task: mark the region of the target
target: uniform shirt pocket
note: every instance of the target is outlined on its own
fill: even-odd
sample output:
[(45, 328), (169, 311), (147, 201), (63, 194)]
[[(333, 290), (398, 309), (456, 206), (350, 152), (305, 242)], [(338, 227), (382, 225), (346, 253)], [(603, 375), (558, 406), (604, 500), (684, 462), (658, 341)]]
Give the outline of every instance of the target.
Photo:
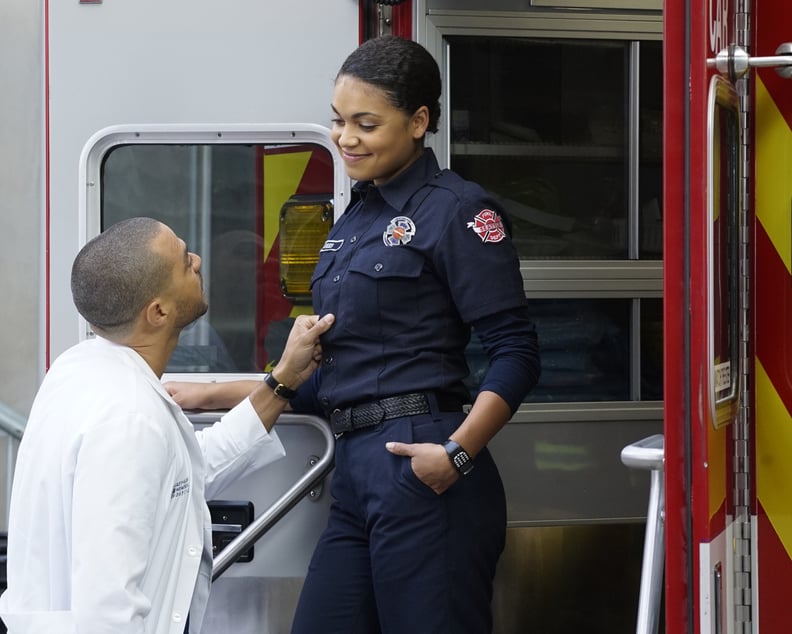
[(329, 306), (324, 306), (322, 302), (323, 301), (322, 284), (327, 274), (335, 259), (335, 254), (331, 252), (325, 253), (321, 253), (311, 278), (310, 285), (314, 310), (321, 314), (325, 314), (329, 312), (337, 313), (335, 307)]
[(346, 316), (338, 321), (348, 331), (360, 336), (377, 339), (396, 335), (412, 328), (420, 321), (421, 309), (420, 279), (424, 268), (424, 257), (418, 252), (402, 247), (394, 247), (361, 252), (351, 260), (348, 273), (341, 289), (340, 308)]

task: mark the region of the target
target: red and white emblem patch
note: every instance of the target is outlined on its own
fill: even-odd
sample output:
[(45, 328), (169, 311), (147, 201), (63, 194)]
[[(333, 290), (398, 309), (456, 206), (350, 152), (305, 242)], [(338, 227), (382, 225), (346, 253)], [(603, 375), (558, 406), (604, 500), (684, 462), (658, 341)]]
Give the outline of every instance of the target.
[(472, 228), (476, 234), (480, 237), (483, 242), (498, 242), (505, 238), (505, 231), (501, 217), (495, 212), (489, 209), (484, 209), (474, 217), (474, 222), (467, 222), (467, 228)]
[(391, 220), (383, 235), (383, 241), (386, 246), (393, 247), (391, 246), (405, 245), (410, 242), (416, 231), (415, 225), (409, 217), (401, 216), (397, 216)]

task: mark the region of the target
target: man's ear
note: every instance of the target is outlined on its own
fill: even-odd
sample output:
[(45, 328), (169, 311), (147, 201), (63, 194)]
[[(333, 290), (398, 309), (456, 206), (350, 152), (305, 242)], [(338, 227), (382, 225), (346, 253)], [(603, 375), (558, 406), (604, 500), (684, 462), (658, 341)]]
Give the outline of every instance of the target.
[(159, 327), (168, 319), (169, 313), (169, 309), (162, 298), (156, 297), (148, 303), (144, 309), (144, 318), (149, 325), (153, 327)]

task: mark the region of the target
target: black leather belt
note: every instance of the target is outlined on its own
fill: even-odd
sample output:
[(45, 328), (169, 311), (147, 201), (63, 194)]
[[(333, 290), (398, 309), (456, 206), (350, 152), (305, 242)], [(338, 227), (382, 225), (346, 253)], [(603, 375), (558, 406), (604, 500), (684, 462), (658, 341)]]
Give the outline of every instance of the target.
[[(410, 393), (404, 395), (389, 397), (341, 409), (334, 410), (330, 415), (331, 426), (335, 434), (339, 434), (376, 425), (386, 420), (407, 416), (429, 413), (431, 410), (429, 400), (425, 393)], [(459, 411), (462, 403), (457, 399), (444, 399), (438, 398), (438, 405), (441, 411)]]

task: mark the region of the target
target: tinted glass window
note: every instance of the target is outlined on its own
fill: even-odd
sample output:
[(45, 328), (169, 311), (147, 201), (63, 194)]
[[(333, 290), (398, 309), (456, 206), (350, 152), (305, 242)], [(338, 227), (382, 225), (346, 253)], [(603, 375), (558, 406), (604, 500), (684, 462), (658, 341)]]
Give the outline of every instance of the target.
[[(333, 188), (333, 162), (328, 150), (313, 144), (293, 145), (128, 145), (115, 148), (105, 159), (102, 171), (102, 228), (131, 216), (146, 215), (165, 222), (201, 256), (204, 284), (210, 306), (208, 314), (184, 330), (167, 372), (261, 372), (279, 356), (295, 315), (310, 310), (309, 300), (283, 292), (301, 281), (288, 278), (292, 273), (282, 269), (280, 226), (284, 219), (283, 211), (296, 202), (321, 201), (332, 206)], [(326, 232), (332, 222), (332, 212), (322, 220), (311, 215), (311, 232)], [(299, 275), (310, 276), (310, 263)]]

